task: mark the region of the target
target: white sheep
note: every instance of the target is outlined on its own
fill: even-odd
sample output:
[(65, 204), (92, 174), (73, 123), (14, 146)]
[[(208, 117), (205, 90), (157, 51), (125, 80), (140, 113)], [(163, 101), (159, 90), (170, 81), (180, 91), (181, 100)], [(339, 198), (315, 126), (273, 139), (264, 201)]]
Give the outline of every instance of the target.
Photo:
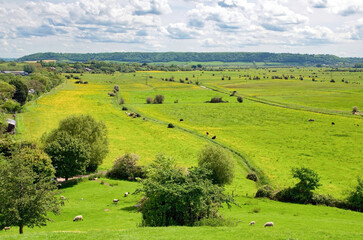
[(76, 221), (83, 221), (83, 216), (81, 215), (77, 215), (79, 216), (74, 217), (73, 221), (75, 222)]
[(124, 197), (127, 197), (129, 194), (129, 192), (125, 192)]
[(255, 221), (251, 221), (249, 225), (251, 226), (255, 224)]
[(274, 223), (272, 222), (266, 222), (264, 225), (264, 227), (273, 227), (274, 225)]
[(116, 204), (119, 202), (119, 199), (113, 199), (113, 203)]
[(6, 231), (11, 229), (11, 227), (4, 227), (3, 229)]

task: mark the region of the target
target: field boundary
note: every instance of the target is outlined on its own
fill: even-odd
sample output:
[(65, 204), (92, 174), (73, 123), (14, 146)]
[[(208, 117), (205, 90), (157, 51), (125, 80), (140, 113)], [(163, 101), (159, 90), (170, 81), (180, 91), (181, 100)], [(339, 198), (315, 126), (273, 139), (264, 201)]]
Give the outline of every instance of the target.
[[(301, 111), (310, 112), (328, 115), (335, 116), (339, 116), (349, 118), (360, 119), (355, 116), (357, 115), (348, 115), (331, 112), (321, 111), (312, 108), (296, 107), (291, 106), (282, 104), (283, 103), (269, 101), (264, 99), (258, 98), (256, 98), (245, 96), (240, 95), (242, 94), (238, 94), (234, 97), (241, 96), (248, 100), (255, 102), (272, 106), (277, 107)], [(230, 96), (231, 91), (227, 92), (229, 90), (222, 89), (215, 86), (206, 84), (207, 85), (204, 85), (199, 87), (204, 87), (211, 90), (226, 94)]]

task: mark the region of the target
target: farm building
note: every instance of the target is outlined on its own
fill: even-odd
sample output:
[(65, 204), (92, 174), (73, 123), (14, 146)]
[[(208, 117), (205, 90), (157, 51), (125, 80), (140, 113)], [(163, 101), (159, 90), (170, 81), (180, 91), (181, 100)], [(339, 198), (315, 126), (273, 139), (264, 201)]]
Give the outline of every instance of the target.
[(16, 121), (12, 119), (7, 119), (7, 121), (8, 127), (6, 132), (11, 134), (15, 134)]

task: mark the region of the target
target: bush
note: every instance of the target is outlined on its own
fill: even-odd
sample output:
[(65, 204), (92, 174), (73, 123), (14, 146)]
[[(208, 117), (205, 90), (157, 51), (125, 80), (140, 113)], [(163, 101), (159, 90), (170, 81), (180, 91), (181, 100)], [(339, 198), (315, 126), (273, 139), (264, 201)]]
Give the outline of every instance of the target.
[(142, 181), (142, 189), (139, 190), (145, 194), (140, 204), (140, 210), (142, 214), (142, 226), (169, 226), (174, 225), (189, 226), (193, 226), (198, 222), (206, 218), (214, 218), (218, 217), (218, 210), (224, 202), (230, 207), (229, 203), (233, 202), (233, 198), (224, 194), (224, 188), (212, 184), (208, 177), (209, 171), (203, 168), (191, 168), (186, 171), (176, 166), (172, 160), (163, 156), (158, 156), (156, 160), (150, 167), (148, 174), (148, 178)]
[(168, 128), (175, 128), (175, 126), (171, 123), (169, 123), (168, 126)]
[(210, 177), (213, 183), (214, 184), (223, 185), (232, 183), (234, 176), (234, 162), (232, 157), (230, 153), (223, 149), (223, 148), (212, 145), (208, 145), (198, 154), (198, 165), (207, 169), (211, 171)]
[(222, 97), (213, 97), (210, 101), (210, 103), (219, 103), (223, 102)]
[(117, 95), (113, 92), (108, 92), (108, 95), (112, 97), (116, 96)]
[(242, 96), (238, 96), (237, 99), (238, 102), (241, 103), (243, 102), (243, 97)]
[(118, 92), (120, 88), (118, 87), (120, 86), (116, 85), (115, 84), (114, 89), (117, 93)]
[(272, 199), (274, 197), (275, 189), (270, 185), (264, 185), (260, 187), (257, 191), (255, 197), (258, 198), (266, 197)]
[(304, 204), (313, 203), (313, 191), (320, 186), (319, 181), (320, 179), (317, 173), (310, 169), (306, 168), (293, 168), (292, 173), (294, 178), (298, 178), (300, 181), (294, 187), (290, 187), (282, 190), (275, 195), (275, 196), (279, 201), (296, 203), (300, 203)]
[(149, 104), (151, 104), (153, 102), (153, 98), (151, 97), (147, 97), (146, 99), (146, 103)]
[(349, 195), (347, 199), (347, 203), (350, 209), (362, 212), (363, 210), (363, 179), (362, 181), (359, 177), (357, 180), (358, 181), (358, 185), (356, 187)]
[(122, 109), (123, 111), (127, 111), (129, 109), (127, 107), (123, 106)]
[(312, 200), (312, 204), (317, 205), (324, 205), (328, 206), (335, 207), (338, 205), (338, 200), (337, 200), (333, 197), (330, 195), (313, 194)]
[(17, 102), (10, 99), (6, 101), (2, 106), (2, 107), (6, 112), (11, 113), (12, 113), (12, 114), (20, 111), (21, 109), (21, 105)]
[(153, 101), (154, 104), (162, 104), (164, 101), (164, 96), (162, 95), (156, 95)]
[(356, 106), (354, 106), (352, 110), (352, 114), (355, 114), (359, 112), (358, 107)]
[(137, 178), (143, 178), (144, 176), (144, 171), (142, 167), (137, 165), (137, 162), (139, 158), (139, 155), (127, 153), (117, 158), (114, 162), (114, 164), (111, 170), (107, 172), (107, 177), (125, 180), (130, 180), (134, 181), (136, 177)]
[(178, 100), (175, 100), (174, 103), (178, 103)]
[(251, 172), (247, 174), (246, 178), (255, 182), (257, 182), (259, 180), (258, 177), (255, 172)]

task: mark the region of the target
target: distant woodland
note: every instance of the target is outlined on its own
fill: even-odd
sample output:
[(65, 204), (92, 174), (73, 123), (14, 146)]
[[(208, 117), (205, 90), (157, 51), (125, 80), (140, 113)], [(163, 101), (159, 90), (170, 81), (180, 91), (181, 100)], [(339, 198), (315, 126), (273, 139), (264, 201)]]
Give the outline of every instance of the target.
[(363, 58), (343, 58), (332, 55), (297, 54), (283, 53), (253, 52), (210, 52), (206, 53), (194, 52), (125, 52), (103, 53), (88, 53), (84, 54), (76, 53), (55, 53), (50, 52), (46, 53), (38, 53), (25, 56), (16, 60), (19, 61), (34, 61), (47, 60), (51, 59), (63, 62), (86, 62), (90, 60), (105, 61), (133, 62), (142, 63), (163, 62), (164, 63), (176, 61), (177, 62), (212, 62), (216, 61), (221, 62), (263, 62), (267, 64), (270, 63), (279, 63), (282, 65), (315, 65), (319, 64), (332, 65), (352, 65), (363, 62)]

